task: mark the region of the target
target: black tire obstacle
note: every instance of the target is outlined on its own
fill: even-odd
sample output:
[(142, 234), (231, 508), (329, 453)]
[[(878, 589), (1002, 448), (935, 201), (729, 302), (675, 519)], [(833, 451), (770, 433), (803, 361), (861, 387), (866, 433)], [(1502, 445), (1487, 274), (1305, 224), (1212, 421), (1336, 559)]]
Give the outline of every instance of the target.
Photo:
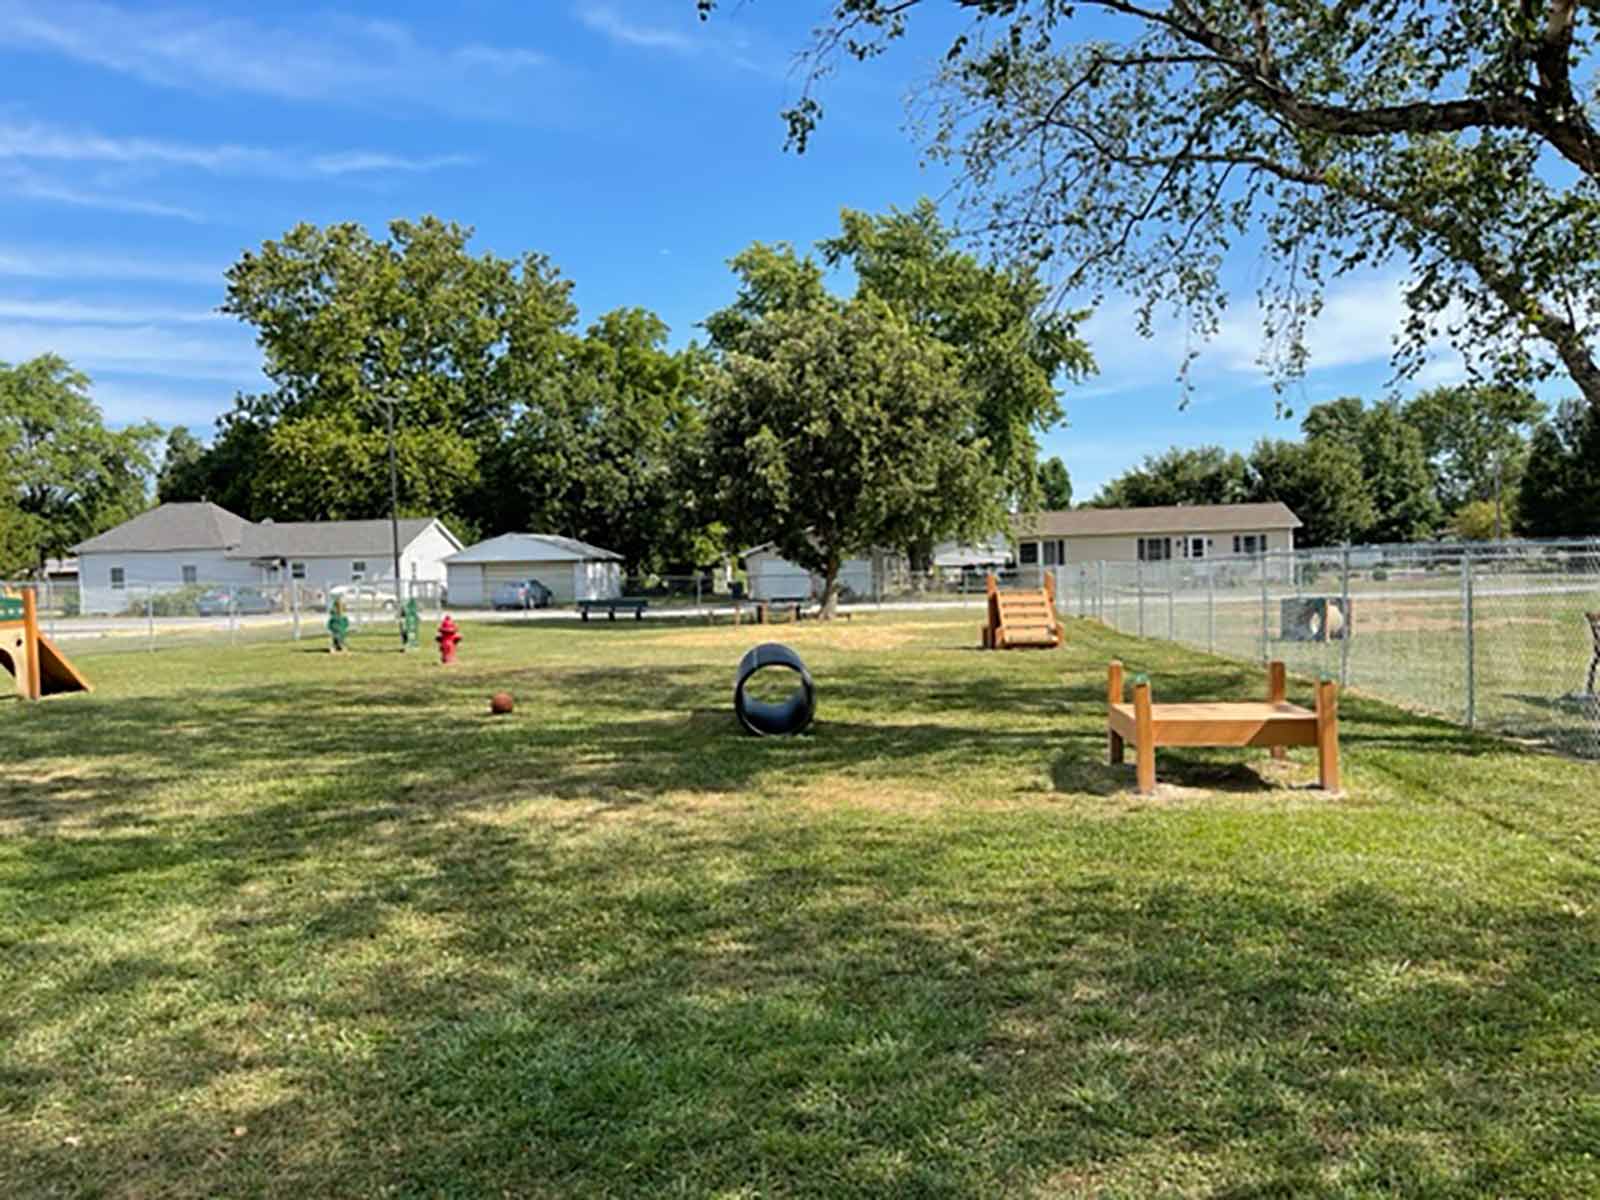
[[(751, 649), (740, 660), (736, 674), (734, 705), (739, 721), (750, 733), (760, 736), (792, 736), (803, 732), (813, 723), (816, 707), (815, 683), (803, 662), (793, 650), (781, 643), (764, 643)], [(746, 683), (758, 672), (770, 668), (782, 668), (799, 675), (799, 684), (787, 700), (780, 702), (761, 701), (746, 696)]]

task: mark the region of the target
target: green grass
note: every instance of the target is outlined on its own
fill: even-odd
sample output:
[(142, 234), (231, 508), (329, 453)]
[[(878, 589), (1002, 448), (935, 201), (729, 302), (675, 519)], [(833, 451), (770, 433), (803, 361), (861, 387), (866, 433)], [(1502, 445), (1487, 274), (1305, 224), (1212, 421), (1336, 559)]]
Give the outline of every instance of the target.
[[(800, 649), (819, 681), (822, 717), (811, 736), (785, 741), (740, 737), (730, 713), (731, 671), (757, 631), (662, 623), (467, 627), (463, 665), (448, 671), (368, 635), (344, 658), (285, 643), (83, 656), (96, 694), (0, 710), (0, 1195), (35, 1196), (1574, 1196), (1600, 1193), (1600, 770), (1347, 697), (1343, 797), (1307, 790), (1314, 764), (1222, 751), (1162, 752), (1160, 795), (1130, 795), (1131, 769), (1103, 763), (1103, 671), (1113, 654), (1154, 677), (1160, 698), (1256, 695), (1260, 672), (1073, 622), (1064, 651), (983, 655), (970, 612), (767, 629)], [(514, 717), (487, 716), (489, 692), (516, 693)]]

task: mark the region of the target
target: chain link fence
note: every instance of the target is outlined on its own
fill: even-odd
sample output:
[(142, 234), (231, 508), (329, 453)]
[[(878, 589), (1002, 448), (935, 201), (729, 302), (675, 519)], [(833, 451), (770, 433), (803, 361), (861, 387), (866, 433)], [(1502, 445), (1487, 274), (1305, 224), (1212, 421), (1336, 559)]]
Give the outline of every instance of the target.
[[(0, 581), (0, 589), (34, 589), (42, 631), (67, 649), (151, 651), (204, 642), (294, 640), (325, 636), (330, 606), (340, 599), (355, 631), (398, 628), (398, 607), (393, 585), (380, 582), (316, 587), (297, 580), (279, 584), (246, 585), (197, 581), (165, 583), (130, 582), (114, 590), (103, 588), (88, 598), (75, 581)], [(423, 618), (442, 613), (442, 587), (428, 581), (407, 581), (402, 596), (416, 599)]]
[[(1296, 674), (1329, 676), (1371, 695), (1475, 727), (1537, 740), (1600, 759), (1600, 538), (1596, 541), (1397, 545), (1145, 562), (1101, 562), (996, 570), (1002, 588), (1038, 588), (1046, 571), (1055, 573), (1059, 609), (1134, 634), (1245, 661), (1283, 660)], [(85, 613), (77, 584), (18, 582), (37, 589), (42, 626), (51, 637), (80, 646), (150, 650), (207, 640), (325, 638), (329, 602), (340, 597), (356, 632), (391, 632), (397, 622), (393, 587), (379, 582), (316, 588), (293, 581), (274, 585), (129, 583), (110, 605), (102, 597)], [(758, 570), (628, 578), (621, 595), (646, 601), (647, 616), (713, 619), (811, 615), (822, 594), (818, 576), (769, 564)], [(920, 578), (890, 560), (853, 564), (841, 577), (840, 610), (983, 607), (986, 567), (946, 568)], [(439, 584), (408, 582), (424, 619), (438, 620), (449, 604)], [(576, 615), (579, 605), (557, 603), (546, 609), (520, 604), (495, 616), (512, 620)]]
[(1586, 756), (1600, 758), (1600, 540), (1552, 543), (1433, 544), (1308, 550), (1252, 556), (1136, 563), (1087, 563), (1060, 568), (1059, 602), (1065, 612), (1098, 619), (1125, 633), (1175, 642), (1222, 656), (1257, 661), (1281, 659), (1293, 673), (1328, 676), (1371, 695), (1474, 727), (1534, 739)]

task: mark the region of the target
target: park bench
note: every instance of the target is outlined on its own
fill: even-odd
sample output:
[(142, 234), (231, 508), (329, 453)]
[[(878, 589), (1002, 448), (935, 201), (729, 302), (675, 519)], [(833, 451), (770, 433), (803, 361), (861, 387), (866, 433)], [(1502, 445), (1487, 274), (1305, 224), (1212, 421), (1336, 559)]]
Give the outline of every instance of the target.
[(1269, 666), (1267, 698), (1264, 702), (1219, 702), (1152, 704), (1149, 680), (1140, 677), (1135, 683), (1133, 704), (1126, 703), (1121, 662), (1111, 661), (1108, 680), (1108, 751), (1111, 764), (1123, 763), (1125, 745), (1130, 741), (1135, 746), (1137, 789), (1147, 795), (1155, 790), (1155, 751), (1158, 746), (1272, 747), (1273, 757), (1282, 757), (1284, 747), (1301, 745), (1318, 747), (1320, 787), (1331, 792), (1339, 790), (1339, 754), (1336, 686), (1327, 679), (1318, 684), (1314, 711), (1287, 702), (1285, 664), (1273, 661)]
[(772, 597), (743, 600), (735, 603), (735, 624), (739, 623), (744, 607), (748, 606), (753, 610), (755, 624), (768, 624), (776, 613), (789, 612), (793, 620), (797, 622), (804, 619), (804, 607), (809, 598), (804, 596)]
[(1595, 691), (1597, 671), (1600, 671), (1600, 611), (1585, 613), (1590, 630), (1593, 645), (1592, 650), (1592, 655), (1587, 674), (1586, 691), (1590, 696), (1595, 695)]
[(631, 598), (617, 598), (602, 600), (579, 600), (578, 605), (582, 620), (587, 622), (591, 611), (606, 611), (609, 620), (615, 621), (617, 611), (632, 612), (636, 620), (642, 620), (643, 611), (648, 607), (647, 599)]

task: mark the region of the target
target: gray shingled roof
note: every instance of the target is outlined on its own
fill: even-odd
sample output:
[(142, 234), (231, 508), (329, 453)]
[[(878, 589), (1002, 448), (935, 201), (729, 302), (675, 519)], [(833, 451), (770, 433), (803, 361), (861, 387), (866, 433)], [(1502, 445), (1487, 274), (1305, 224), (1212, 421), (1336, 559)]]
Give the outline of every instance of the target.
[(207, 502), (170, 502), (142, 513), (126, 522), (80, 543), (72, 548), (77, 553), (195, 550), (208, 549), (227, 550), (239, 544), (249, 523), (218, 505)]
[(539, 535), (523, 533), (508, 533), (483, 541), (445, 559), (445, 564), (456, 565), (478, 563), (568, 561), (623, 561), (620, 554), (560, 535)]
[[(263, 522), (246, 526), (241, 542), (227, 557), (244, 559), (385, 556), (392, 552), (391, 522), (387, 519), (311, 522)], [(398, 522), (401, 548), (406, 547), (434, 523), (432, 518), (403, 518)]]
[(1013, 533), (1019, 537), (1072, 537), (1221, 532), (1247, 532), (1299, 528), (1302, 523), (1283, 502), (1222, 505), (1191, 505), (1112, 509), (1082, 509), (1013, 515)]

